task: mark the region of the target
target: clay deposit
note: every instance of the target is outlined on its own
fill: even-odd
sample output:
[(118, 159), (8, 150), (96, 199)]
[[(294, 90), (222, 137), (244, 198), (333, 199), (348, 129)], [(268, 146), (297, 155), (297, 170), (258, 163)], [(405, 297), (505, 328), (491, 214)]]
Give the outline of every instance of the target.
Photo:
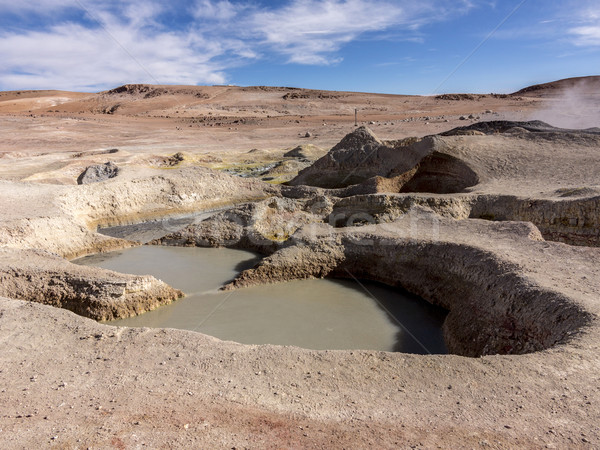
[[(60, 93), (2, 93), (0, 100), (4, 136), (0, 175), (0, 335), (3, 351), (0, 357), (0, 438), (4, 448), (51, 447), (61, 448), (210, 447), (402, 448), (406, 447), (593, 448), (600, 445), (599, 313), (600, 271), (600, 136), (598, 130), (567, 130), (536, 122), (459, 120), (461, 115), (499, 109), (487, 119), (526, 119), (565, 83), (504, 96), (454, 96), (421, 98), (267, 88), (126, 86), (96, 95)], [(68, 258), (140, 244), (98, 233), (97, 226), (126, 225), (166, 217), (173, 219), (153, 244), (237, 247), (259, 251), (266, 257), (253, 268), (245, 271), (223, 289), (241, 289), (249, 285), (325, 276), (373, 280), (404, 288), (450, 311), (443, 328), (450, 355), (424, 356), (368, 351), (311, 351), (293, 347), (247, 346), (185, 331), (119, 328), (89, 320), (132, 316), (177, 299), (182, 293), (157, 279), (77, 266)], [(85, 168), (111, 161), (119, 168), (114, 177), (83, 185), (75, 184)], [(353, 116), (337, 116), (357, 102), (370, 100), (370, 127), (353, 127)], [(287, 161), (289, 185), (264, 183), (262, 174)], [(60, 95), (61, 102), (52, 112), (32, 110), (32, 101)], [(419, 117), (448, 117), (431, 126)], [(185, 215), (215, 209), (209, 217)]]

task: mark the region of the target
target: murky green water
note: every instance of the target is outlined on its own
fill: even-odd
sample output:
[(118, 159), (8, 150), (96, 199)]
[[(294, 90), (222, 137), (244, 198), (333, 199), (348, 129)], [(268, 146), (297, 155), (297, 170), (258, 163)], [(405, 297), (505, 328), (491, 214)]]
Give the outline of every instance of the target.
[(255, 254), (240, 250), (147, 246), (105, 254), (89, 256), (76, 261), (80, 264), (95, 266), (132, 274), (150, 274), (185, 292), (186, 297), (174, 303), (136, 317), (110, 322), (114, 326), (177, 328), (197, 331), (223, 339), (249, 344), (267, 344), (290, 345), (313, 349), (364, 349), (418, 353), (446, 353), (441, 330), (446, 311), (434, 307), (422, 300), (376, 283), (341, 280), (306, 280), (247, 288), (228, 292), (218, 291), (219, 287), (234, 278), (240, 271), (253, 266), (259, 260)]

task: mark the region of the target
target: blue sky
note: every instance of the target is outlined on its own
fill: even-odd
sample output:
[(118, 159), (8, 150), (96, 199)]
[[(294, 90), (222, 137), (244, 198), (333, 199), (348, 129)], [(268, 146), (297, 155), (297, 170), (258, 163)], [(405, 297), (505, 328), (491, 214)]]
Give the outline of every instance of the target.
[(434, 94), (446, 92), (511, 92), (527, 85), (568, 77), (600, 74), (600, 2), (596, 0), (394, 0), (296, 0), (274, 1), (246, 0), (93, 0), (48, 0), (28, 1), (0, 0), (0, 90), (35, 89), (60, 89), (95, 92), (127, 83), (267, 85), (404, 94)]

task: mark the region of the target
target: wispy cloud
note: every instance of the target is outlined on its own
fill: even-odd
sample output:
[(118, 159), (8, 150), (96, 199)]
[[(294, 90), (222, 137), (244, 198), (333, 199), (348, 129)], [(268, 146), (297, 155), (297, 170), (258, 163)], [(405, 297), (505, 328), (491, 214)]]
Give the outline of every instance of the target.
[(573, 39), (574, 44), (578, 46), (594, 46), (592, 47), (600, 46), (600, 6), (593, 6), (595, 7), (586, 8), (580, 15), (580, 24), (571, 28), (569, 32)]
[(325, 1), (305, 0), (294, 3), (275, 11), (258, 12), (251, 20), (252, 26), (263, 38), (263, 42), (288, 57), (289, 62), (305, 64), (325, 64), (338, 61), (336, 57), (331, 58), (331, 54), (336, 51), (343, 45), (365, 32), (383, 30), (403, 19), (404, 9), (397, 4), (385, 2), (372, 3), (359, 0), (333, 0)]
[[(43, 87), (82, 90), (100, 89), (128, 82), (169, 83), (194, 84), (203, 83), (216, 84), (225, 82), (226, 76), (223, 70), (226, 64), (222, 59), (230, 53), (235, 55), (243, 50), (237, 43), (224, 38), (218, 41), (210, 39), (191, 29), (182, 31), (168, 29), (157, 21), (164, 8), (156, 2), (105, 2), (101, 4), (72, 2), (67, 0), (45, 1), (36, 14), (43, 13), (53, 8), (71, 7), (75, 3), (88, 19), (88, 24), (69, 22), (43, 27), (41, 31), (35, 29), (0, 33), (0, 59), (4, 62), (0, 68), (0, 85), (5, 88), (18, 88), (22, 89)], [(21, 2), (21, 11), (12, 5), (12, 11), (21, 12), (26, 9), (28, 2)]]
[(38, 13), (43, 13), (60, 9), (63, 9), (67, 7), (77, 7), (77, 0), (40, 0), (35, 2), (4, 0), (0, 0), (0, 10), (7, 12), (12, 12), (35, 11)]
[(560, 45), (561, 49), (569, 53), (567, 49), (600, 47), (600, 8), (597, 4), (597, 0), (566, 0), (566, 1), (549, 5), (543, 12), (544, 17), (538, 21), (529, 23), (525, 26), (521, 23), (511, 28), (506, 28), (495, 33), (494, 39), (537, 41), (550, 46)]
[(249, 9), (250, 5), (236, 3), (235, 4), (227, 0), (219, 0), (215, 1), (207, 0), (198, 0), (192, 8), (192, 13), (196, 19), (207, 19), (215, 21), (227, 21), (234, 18), (244, 11)]
[(266, 7), (253, 1), (208, 0), (161, 2), (154, 0), (42, 0), (35, 2), (0, 0), (0, 16), (15, 16), (15, 23), (0, 32), (0, 89), (53, 88), (84, 90), (100, 89), (128, 82), (138, 82), (194, 84), (218, 84), (227, 82), (227, 70), (267, 55), (276, 55), (286, 63), (324, 65), (341, 61), (340, 50), (349, 42), (363, 38), (372, 38), (375, 33), (401, 32), (407, 40), (412, 32), (417, 39), (424, 39), (418, 32), (423, 25), (446, 19), (470, 10), (474, 6), (469, 0), (424, 0), (420, 2), (405, 0), (289, 0), (276, 7)]
[(328, 64), (338, 62), (339, 58), (335, 54), (343, 45), (360, 37), (365, 34), (385, 31), (393, 27), (405, 29), (415, 32), (424, 24), (446, 19), (450, 16), (464, 12), (472, 7), (471, 3), (466, 1), (453, 2), (426, 0), (420, 2), (406, 1), (327, 0), (323, 1), (311, 0), (299, 0), (276, 10), (257, 12), (250, 20), (251, 28), (262, 36), (262, 44), (270, 46), (273, 50), (286, 56), (289, 62), (303, 64)]

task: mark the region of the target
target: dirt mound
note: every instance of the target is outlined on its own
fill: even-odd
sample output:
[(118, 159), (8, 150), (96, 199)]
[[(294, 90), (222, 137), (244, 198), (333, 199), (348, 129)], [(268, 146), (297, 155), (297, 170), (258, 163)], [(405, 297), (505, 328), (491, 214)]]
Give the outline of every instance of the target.
[(301, 184), (331, 189), (331, 195), (343, 197), (368, 193), (387, 192), (405, 193), (414, 192), (424, 192), (440, 194), (458, 193), (479, 183), (480, 177), (468, 163), (462, 160), (463, 156), (456, 154), (455, 150), (449, 148), (438, 138), (432, 136), (422, 139), (409, 139), (383, 142), (368, 128), (362, 127), (345, 137), (325, 156), (306, 169), (302, 170), (289, 184), (296, 186)]
[(287, 152), (283, 155), (285, 157), (307, 159), (308, 160), (314, 160), (318, 159), (326, 154), (325, 150), (317, 146), (310, 144), (303, 144), (305, 145), (300, 145), (291, 150)]
[(353, 132), (347, 135), (323, 157), (316, 161), (313, 165), (302, 171), (289, 184), (294, 185), (307, 185), (334, 189), (359, 184), (371, 178), (378, 176), (389, 178), (400, 176), (413, 169), (420, 160), (428, 154), (434, 151), (435, 143), (435, 138), (430, 137), (407, 144), (405, 147), (388, 145), (382, 141), (367, 127), (359, 127)]
[(165, 95), (175, 95), (179, 94), (188, 95), (194, 95), (199, 98), (208, 98), (208, 95), (199, 91), (193, 87), (185, 88), (167, 87), (142, 84), (127, 84), (101, 93), (110, 96), (116, 96), (114, 95), (124, 96), (143, 97), (144, 99), (148, 99)]
[(289, 92), (283, 95), (282, 98), (283, 100), (306, 99), (338, 99), (342, 95), (324, 91), (302, 90), (301, 92)]
[(462, 192), (467, 188), (475, 185), (479, 182), (479, 178), (475, 171), (470, 168), (465, 162), (451, 155), (439, 152), (435, 152), (427, 156), (420, 162), (416, 172), (409, 181), (404, 184), (400, 190), (403, 193), (435, 193), (439, 194), (458, 193)]
[(570, 89), (577, 86), (587, 87), (592, 92), (597, 93), (600, 88), (600, 76), (590, 76), (586, 77), (578, 77), (563, 79), (551, 82), (529, 86), (522, 89), (512, 94), (513, 96), (524, 95), (538, 97), (553, 96), (561, 93), (566, 90)]
[(182, 163), (186, 158), (186, 156), (182, 152), (178, 152), (168, 157), (164, 156), (159, 156), (153, 157), (149, 159), (149, 163), (154, 167), (175, 167)]
[(455, 101), (468, 100), (472, 101), (477, 99), (479, 97), (478, 96), (471, 94), (443, 94), (435, 97), (435, 99), (440, 100), (446, 100)]
[(271, 254), (288, 244), (292, 235), (304, 225), (320, 222), (331, 212), (332, 201), (324, 196), (317, 196), (308, 200), (298, 200), (273, 197), (259, 202), (241, 205), (219, 213), (199, 223), (193, 224), (181, 230), (165, 236), (152, 242), (153, 244), (208, 247), (223, 247), (249, 249), (264, 254)]
[[(288, 181), (296, 175), (297, 175), (300, 170), (305, 169), (310, 165), (310, 162), (303, 160), (285, 160), (277, 163), (272, 167), (260, 174), (261, 177), (269, 177), (285, 175), (289, 176), (286, 181)], [(293, 174), (290, 176), (288, 175)]]

